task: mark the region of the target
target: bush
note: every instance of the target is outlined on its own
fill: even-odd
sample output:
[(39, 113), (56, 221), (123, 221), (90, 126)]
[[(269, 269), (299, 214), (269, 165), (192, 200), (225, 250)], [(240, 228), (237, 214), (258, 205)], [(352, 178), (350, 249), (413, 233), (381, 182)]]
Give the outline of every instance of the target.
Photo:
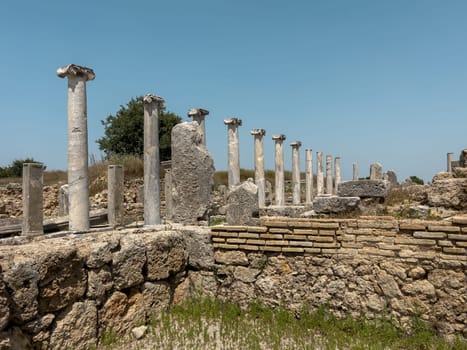
[(31, 158), (28, 158), (24, 159), (17, 159), (12, 162), (9, 166), (5, 167), (0, 167), (0, 176), (1, 178), (12, 177), (22, 177), (23, 165), (25, 163), (40, 163)]

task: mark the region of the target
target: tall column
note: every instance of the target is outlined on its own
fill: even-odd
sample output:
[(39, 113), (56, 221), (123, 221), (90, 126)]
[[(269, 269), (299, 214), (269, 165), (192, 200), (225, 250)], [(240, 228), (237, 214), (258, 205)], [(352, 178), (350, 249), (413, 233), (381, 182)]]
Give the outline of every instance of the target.
[(122, 224), (123, 213), (124, 191), (124, 170), (122, 165), (108, 165), (108, 221), (109, 227), (114, 228)]
[(43, 164), (39, 163), (23, 163), (23, 173), (22, 178), (23, 182), (22, 189), (23, 216), (22, 235), (36, 235), (43, 234)]
[(209, 111), (201, 108), (193, 108), (189, 110), (187, 114), (189, 118), (190, 117), (199, 124), (202, 134), (202, 141), (203, 145), (206, 145), (206, 136), (205, 119), (205, 115), (209, 115)]
[(299, 149), (302, 145), (300, 141), (295, 141), (290, 144), (292, 148), (292, 188), (293, 200), (293, 204), (296, 205), (300, 204), (301, 200), (300, 174)]
[(87, 107), (86, 88), (86, 82), (94, 79), (95, 75), (92, 69), (72, 64), (58, 68), (57, 75), (62, 78), (68, 78), (68, 173), (69, 195), (69, 231), (85, 231), (89, 230), (89, 187), (88, 164)]
[(228, 125), (228, 183), (229, 189), (235, 186), (240, 184), (240, 164), (239, 143), (238, 126), (242, 126), (242, 120), (237, 118), (230, 118), (224, 120), (224, 124)]
[(327, 155), (326, 158), (326, 194), (333, 194), (333, 186), (332, 167), (332, 157), (331, 155)]
[(337, 195), (339, 185), (341, 181), (341, 166), (340, 162), (341, 158), (340, 157), (336, 157), (334, 160), (334, 174), (335, 172), (334, 180), (335, 184), (334, 185), (334, 189), (333, 194)]
[(273, 135), (272, 138), (275, 142), (275, 204), (278, 206), (285, 206), (285, 200), (284, 177), (284, 162), (283, 141), (287, 138), (282, 133), (278, 135)]
[(353, 180), (356, 181), (358, 180), (358, 166), (357, 162), (354, 162), (353, 165)]
[(166, 220), (172, 220), (173, 218), (173, 207), (172, 186), (172, 173), (171, 169), (166, 169), (165, 171), (164, 178), (165, 190), (164, 188), (165, 198)]
[(160, 110), (163, 106), (164, 102), (163, 98), (150, 94), (146, 94), (143, 99), (144, 105), (144, 225), (148, 226), (161, 224), (160, 203), (160, 171), (159, 136), (159, 114)]
[(447, 172), (452, 173), (452, 161), (453, 153), (447, 153)]
[(313, 171), (312, 160), (313, 162), (312, 155), (312, 149), (306, 149), (306, 183), (305, 198), (305, 202), (308, 206), (312, 203), (313, 195)]
[(250, 132), (254, 137), (254, 147), (255, 169), (255, 183), (258, 188), (258, 202), (259, 208), (265, 207), (265, 184), (264, 161), (264, 147), (263, 136), (265, 136), (266, 132), (264, 129), (254, 129)]
[(324, 192), (324, 182), (323, 163), (323, 153), (321, 152), (317, 152), (317, 194), (318, 196), (323, 194)]

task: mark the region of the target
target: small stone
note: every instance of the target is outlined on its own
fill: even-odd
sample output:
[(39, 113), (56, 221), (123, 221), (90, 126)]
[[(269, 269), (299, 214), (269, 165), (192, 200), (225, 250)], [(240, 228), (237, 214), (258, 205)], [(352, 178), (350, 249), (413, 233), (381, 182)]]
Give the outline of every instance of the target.
[(145, 335), (147, 331), (148, 327), (143, 325), (143, 326), (133, 328), (132, 331), (133, 336), (138, 340), (142, 339)]

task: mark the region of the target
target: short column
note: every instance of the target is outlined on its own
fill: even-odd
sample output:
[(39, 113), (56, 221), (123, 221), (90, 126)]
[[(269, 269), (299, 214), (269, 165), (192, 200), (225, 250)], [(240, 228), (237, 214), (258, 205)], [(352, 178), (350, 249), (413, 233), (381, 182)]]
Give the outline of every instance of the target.
[(242, 126), (242, 120), (237, 118), (230, 118), (224, 120), (224, 124), (228, 125), (228, 183), (229, 189), (240, 184), (240, 164), (239, 143), (238, 126)]
[(194, 118), (192, 119), (197, 122), (200, 127), (202, 135), (202, 141), (203, 145), (206, 145), (206, 134), (205, 119), (206, 115), (209, 115), (209, 111), (201, 108), (191, 108), (193, 109), (189, 109), (188, 114), (187, 112), (188, 117)]
[(94, 79), (95, 75), (92, 69), (72, 64), (58, 68), (57, 75), (61, 78), (68, 78), (68, 174), (69, 196), (69, 231), (88, 231), (90, 226), (89, 219), (89, 211), (90, 207), (89, 200), (88, 150), (87, 111), (86, 82)]
[(290, 144), (292, 148), (292, 200), (294, 205), (300, 204), (301, 200), (300, 172), (299, 150), (302, 145), (300, 141), (295, 141)]
[(327, 155), (326, 158), (326, 194), (330, 194), (329, 195), (333, 194), (333, 186), (332, 167), (332, 157), (331, 155)]
[(146, 94), (143, 99), (144, 105), (144, 225), (149, 226), (161, 224), (160, 203), (160, 172), (159, 127), (159, 114), (160, 110), (163, 106), (164, 102), (163, 98), (150, 94)]
[(122, 165), (109, 165), (108, 168), (108, 221), (109, 227), (114, 228), (122, 224), (123, 214), (124, 190), (124, 170)]
[(383, 176), (382, 165), (378, 163), (374, 163), (370, 165), (370, 180), (382, 180), (383, 178)]
[(336, 157), (334, 160), (334, 175), (335, 173), (334, 180), (334, 187), (333, 194), (337, 195), (339, 185), (341, 181), (341, 166), (340, 162), (341, 158), (340, 157)]
[(58, 216), (65, 216), (69, 215), (69, 188), (68, 183), (64, 185), (60, 186), (58, 193)]
[(259, 208), (265, 207), (265, 184), (264, 161), (264, 143), (263, 138), (267, 132), (263, 129), (254, 129), (250, 132), (254, 137), (254, 147), (255, 169), (255, 183), (258, 188), (258, 202)]
[(353, 164), (353, 180), (356, 181), (358, 180), (358, 165), (355, 161)]
[(311, 205), (313, 198), (313, 171), (312, 160), (313, 162), (312, 155), (312, 149), (306, 149), (306, 181), (305, 198), (305, 202), (307, 205)]
[(318, 196), (323, 194), (324, 192), (324, 181), (323, 162), (323, 153), (321, 152), (317, 152), (317, 194)]
[(39, 163), (23, 163), (23, 173), (22, 178), (23, 182), (22, 189), (23, 216), (22, 235), (29, 236), (43, 234), (43, 164)]
[(451, 153), (447, 153), (447, 172), (452, 173), (452, 163), (453, 153), (449, 152)]

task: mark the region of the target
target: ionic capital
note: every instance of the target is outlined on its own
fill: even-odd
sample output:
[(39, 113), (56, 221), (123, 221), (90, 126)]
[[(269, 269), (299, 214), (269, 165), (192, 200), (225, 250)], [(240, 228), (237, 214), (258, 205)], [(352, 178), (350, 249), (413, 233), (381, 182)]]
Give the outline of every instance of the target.
[(241, 126), (242, 124), (242, 120), (238, 118), (232, 117), (233, 118), (224, 119), (224, 124), (229, 125), (234, 125)]
[(201, 108), (192, 108), (188, 110), (187, 115), (189, 117), (193, 117), (200, 116), (200, 117), (204, 116), (209, 115), (209, 111)]
[(143, 102), (146, 104), (156, 103), (159, 107), (162, 107), (164, 104), (165, 100), (161, 97), (151, 94), (146, 94), (143, 98)]
[(70, 65), (63, 66), (58, 68), (56, 74), (61, 78), (63, 78), (73, 76), (80, 77), (84, 77), (86, 81), (94, 80), (95, 79), (95, 75), (94, 71), (90, 68), (85, 67), (73, 64), (68, 64)]
[(251, 135), (258, 136), (264, 136), (266, 134), (266, 130), (264, 129), (253, 129), (250, 131)]
[(290, 145), (290, 146), (294, 148), (298, 148), (301, 147), (302, 143), (299, 141), (293, 141), (295, 142), (291, 142)]
[(286, 138), (287, 137), (283, 134), (279, 134), (277, 135), (272, 135), (272, 139), (277, 142), (280, 141), (284, 141)]

